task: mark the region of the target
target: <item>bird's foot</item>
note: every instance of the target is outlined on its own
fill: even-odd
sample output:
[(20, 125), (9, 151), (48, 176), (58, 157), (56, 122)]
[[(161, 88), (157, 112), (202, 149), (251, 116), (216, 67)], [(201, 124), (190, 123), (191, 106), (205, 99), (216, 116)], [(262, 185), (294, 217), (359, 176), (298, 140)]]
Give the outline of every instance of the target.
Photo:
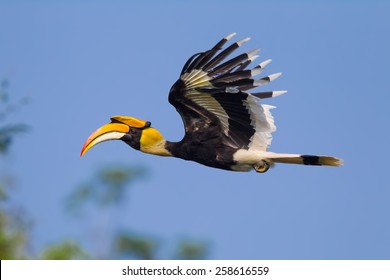
[(270, 164), (267, 161), (263, 160), (253, 165), (254, 168), (256, 172), (261, 173), (265, 173), (270, 168)]

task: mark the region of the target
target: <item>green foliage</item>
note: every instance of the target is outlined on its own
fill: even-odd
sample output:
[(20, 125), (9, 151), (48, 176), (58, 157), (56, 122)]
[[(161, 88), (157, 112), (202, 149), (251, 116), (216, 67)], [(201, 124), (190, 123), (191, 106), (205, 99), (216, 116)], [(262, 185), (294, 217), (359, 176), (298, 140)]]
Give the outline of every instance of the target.
[(51, 260), (66, 260), (85, 259), (89, 258), (87, 253), (82, 249), (80, 245), (76, 244), (74, 241), (66, 240), (64, 241), (63, 241), (58, 244), (52, 245), (46, 248), (42, 253), (40, 258), (42, 259)]
[(14, 125), (9, 125), (1, 127), (0, 128), (0, 153), (6, 153), (9, 149), (10, 145), (11, 145), (15, 135), (26, 131), (27, 130), (27, 126), (22, 124), (12, 124)]
[(8, 213), (2, 208), (0, 211), (0, 259), (2, 260), (15, 259), (19, 259), (24, 258), (23, 252), (25, 248), (26, 238), (26, 232), (24, 228), (17, 221), (12, 223), (12, 214)]
[[(147, 173), (146, 169), (135, 166), (109, 166), (100, 169), (87, 183), (81, 185), (72, 192), (67, 201), (68, 210), (74, 211), (84, 210), (87, 203), (94, 208), (93, 215), (103, 217), (115, 215), (122, 215), (122, 212), (109, 211), (108, 206), (115, 209), (119, 209), (124, 198), (128, 198), (125, 194), (131, 185), (137, 180), (145, 177)], [(107, 258), (144, 259), (159, 259), (158, 249), (163, 246), (158, 238), (151, 237), (147, 234), (135, 234), (128, 230), (110, 228), (114, 233), (113, 241), (99, 240), (104, 244), (113, 243), (112, 247), (100, 257)], [(174, 245), (173, 252), (170, 258), (177, 259), (204, 259), (207, 254), (207, 244), (204, 242), (184, 239)], [(107, 225), (101, 225), (100, 231), (107, 231)], [(88, 222), (87, 220), (83, 223), (84, 227)], [(80, 219), (80, 215), (76, 215)], [(111, 218), (106, 219), (111, 221)]]
[(134, 166), (108, 166), (103, 168), (102, 168), (93, 176), (89, 182), (82, 184), (71, 193), (67, 200), (67, 206), (69, 211), (76, 211), (84, 205), (88, 203), (91, 203), (99, 207), (112, 206), (116, 206), (121, 203), (128, 188), (137, 180), (145, 177), (147, 173), (145, 168)]
[[(21, 259), (26, 257), (25, 247), (26, 247), (28, 228), (26, 220), (19, 212), (9, 207), (8, 203), (9, 197), (8, 193), (13, 180), (12, 176), (11, 176), (2, 172), (0, 174), (0, 259)], [(5, 154), (9, 149), (15, 136), (21, 132), (26, 131), (27, 126), (23, 124), (14, 124), (6, 123), (7, 118), (18, 106), (9, 102), (10, 98), (8, 92), (9, 84), (8, 80), (2, 80), (0, 83), (0, 153)]]
[(13, 139), (15, 135), (27, 131), (28, 127), (27, 125), (18, 123), (14, 124), (11, 123), (3, 124), (8, 116), (20, 106), (26, 103), (26, 99), (22, 99), (18, 104), (10, 103), (9, 99), (10, 100), (8, 92), (9, 84), (8, 80), (2, 80), (0, 83), (0, 153), (5, 153), (8, 151)]
[(190, 260), (194, 260), (205, 259), (205, 258), (207, 254), (207, 245), (205, 242), (199, 241), (186, 240), (182, 240), (179, 244), (178, 247), (176, 259)]
[(155, 242), (150, 238), (144, 236), (140, 236), (132, 234), (122, 234), (124, 233), (118, 235), (115, 239), (115, 246), (116, 252), (121, 255), (131, 257), (137, 259), (146, 260), (155, 259), (155, 252), (157, 247)]
[[(126, 232), (122, 232), (115, 237), (115, 254), (119, 254), (123, 258), (129, 258), (145, 260), (154, 259), (158, 259), (158, 255), (157, 253), (159, 248), (162, 244), (152, 237), (147, 237), (144, 233), (143, 235)], [(188, 239), (183, 239), (178, 242), (175, 246), (176, 246), (175, 252), (172, 259), (191, 260), (205, 259), (207, 252), (207, 246), (206, 242), (200, 241), (196, 241)]]
[(107, 167), (101, 170), (98, 173), (96, 177), (97, 185), (101, 190), (99, 202), (103, 205), (107, 205), (120, 203), (125, 195), (124, 196), (125, 191), (134, 181), (143, 177), (146, 175), (146, 171), (144, 168), (131, 166), (132, 167)]

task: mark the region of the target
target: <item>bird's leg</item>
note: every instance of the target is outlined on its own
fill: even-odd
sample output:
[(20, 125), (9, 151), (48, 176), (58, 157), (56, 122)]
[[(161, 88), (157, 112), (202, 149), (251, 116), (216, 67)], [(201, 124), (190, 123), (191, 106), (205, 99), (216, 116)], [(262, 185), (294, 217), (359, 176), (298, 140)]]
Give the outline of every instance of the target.
[(265, 160), (261, 160), (261, 161), (253, 165), (254, 168), (256, 172), (260, 173), (264, 173), (270, 168), (270, 164), (266, 161)]

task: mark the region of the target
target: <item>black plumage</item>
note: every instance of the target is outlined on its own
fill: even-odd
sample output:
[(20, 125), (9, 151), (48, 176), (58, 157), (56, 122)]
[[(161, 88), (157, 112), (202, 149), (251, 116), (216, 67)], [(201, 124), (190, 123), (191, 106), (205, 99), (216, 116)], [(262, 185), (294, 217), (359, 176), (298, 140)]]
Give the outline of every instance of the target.
[[(217, 53), (231, 36), (227, 36), (218, 43), (210, 50), (196, 54), (189, 59), (184, 66), (179, 79), (172, 87), (169, 94), (169, 102), (177, 109), (183, 120), (185, 128), (185, 136), (180, 142), (174, 143), (168, 142), (166, 147), (175, 156), (196, 161), (206, 165), (226, 169), (238, 163), (233, 160), (234, 153), (240, 149), (248, 149), (256, 130), (254, 123), (254, 118), (245, 103), (250, 94), (241, 90), (243, 88), (251, 88), (256, 87), (254, 78), (252, 79), (253, 69), (244, 69), (250, 64), (258, 49), (239, 55), (225, 62), (222, 61), (249, 39), (248, 38), (232, 44), (218, 54)], [(271, 97), (273, 93), (267, 92), (264, 96)], [(263, 67), (259, 65), (254, 68), (259, 70)], [(221, 123), (225, 117), (228, 123)]]

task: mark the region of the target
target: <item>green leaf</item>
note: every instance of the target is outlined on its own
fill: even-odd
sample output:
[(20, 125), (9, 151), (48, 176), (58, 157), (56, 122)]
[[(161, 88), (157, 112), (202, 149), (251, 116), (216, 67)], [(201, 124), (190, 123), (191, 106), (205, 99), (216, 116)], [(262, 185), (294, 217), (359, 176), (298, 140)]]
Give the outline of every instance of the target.
[(137, 259), (147, 260), (150, 259), (154, 259), (155, 254), (156, 244), (152, 239), (137, 235), (127, 234), (121, 234), (117, 236), (115, 244), (116, 244), (116, 251), (121, 254), (125, 255), (129, 255), (134, 257)]
[(53, 245), (50, 246), (43, 251), (41, 255), (41, 259), (52, 260), (67, 260), (82, 259), (86, 259), (88, 258), (88, 254), (77, 244), (73, 241), (62, 241), (61, 243)]

